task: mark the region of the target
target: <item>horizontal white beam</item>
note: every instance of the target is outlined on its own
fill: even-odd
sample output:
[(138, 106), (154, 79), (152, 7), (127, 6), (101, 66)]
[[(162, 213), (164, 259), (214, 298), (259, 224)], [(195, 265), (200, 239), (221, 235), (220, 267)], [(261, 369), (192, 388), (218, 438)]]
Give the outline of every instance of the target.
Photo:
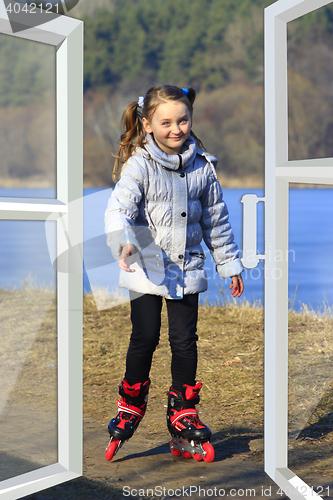
[(69, 471), (59, 463), (58, 463), (24, 474), (0, 482), (0, 493), (1, 499), (8, 500), (14, 500), (30, 494), (56, 485), (70, 480), (79, 477), (79, 474)]
[(302, 0), (304, 1), (296, 0), (279, 0), (266, 8), (265, 10), (269, 13), (270, 16), (273, 16), (287, 23), (293, 20), (311, 12), (317, 9), (330, 3), (333, 0)]
[[(64, 36), (43, 30), (38, 27), (34, 27), (15, 33), (15, 38), (20, 38), (29, 40), (54, 46), (57, 48), (61, 45), (66, 38)], [(11, 36), (14, 36), (11, 27), (10, 22), (4, 19), (0, 19), (0, 33)]]
[[(24, 17), (26, 25), (32, 25), (32, 27), (20, 32), (15, 33), (15, 37), (31, 39), (45, 43), (49, 43), (53, 45), (59, 45), (59, 43), (70, 35), (78, 26), (82, 25), (82, 21), (67, 16), (50, 14), (51, 20), (42, 24), (38, 25), (38, 28), (33, 26), (35, 22), (34, 17), (35, 14), (31, 14), (31, 21), (27, 14)], [(1, 18), (0, 32), (12, 34), (12, 32), (8, 18), (8, 14), (3, 0), (0, 0), (0, 20)], [(48, 15), (46, 12), (44, 15), (46, 20)], [(5, 30), (4, 32), (1, 28)]]
[(0, 219), (7, 220), (17, 219), (26, 220), (45, 220), (53, 215), (52, 219), (56, 220), (61, 215), (68, 212), (68, 206), (58, 200), (41, 199), (31, 198), (1, 198), (6, 201), (0, 201)]
[(276, 167), (275, 171), (276, 173), (276, 177), (285, 180), (289, 182), (333, 185), (333, 159), (317, 159), (315, 160), (307, 160), (291, 162), (287, 162), (286, 164)]
[(274, 479), (277, 484), (286, 494), (291, 500), (299, 500), (303, 498), (307, 500), (314, 500), (318, 499), (322, 497), (314, 491), (313, 487), (308, 486), (306, 483), (288, 468), (277, 468)]
[(296, 160), (292, 161), (288, 161), (284, 163), (277, 165), (279, 167), (333, 167), (333, 158), (316, 158), (314, 159)]
[(0, 203), (0, 210), (21, 211), (21, 210), (30, 211), (45, 212), (49, 212), (68, 213), (68, 205), (58, 200), (53, 200), (41, 198), (20, 198), (2, 197)]

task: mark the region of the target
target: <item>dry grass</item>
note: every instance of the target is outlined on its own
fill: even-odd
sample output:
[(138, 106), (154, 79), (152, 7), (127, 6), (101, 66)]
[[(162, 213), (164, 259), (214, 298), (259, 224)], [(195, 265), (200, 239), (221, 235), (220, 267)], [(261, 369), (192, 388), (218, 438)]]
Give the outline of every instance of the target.
[(264, 188), (264, 174), (260, 175), (261, 174), (252, 174), (240, 177), (233, 177), (224, 175), (222, 172), (217, 172), (218, 179), (223, 189), (228, 188)]
[[(199, 310), (198, 335), (199, 362), (197, 379), (203, 382), (199, 411), (202, 419), (213, 430), (213, 442), (223, 441), (225, 453), (240, 461), (263, 461), (263, 339), (263, 307), (246, 303), (240, 306), (229, 304), (219, 307), (201, 306)], [(332, 364), (333, 358), (333, 325), (330, 309), (322, 310), (325, 314), (318, 315), (304, 306), (300, 314), (290, 310), (289, 319), (289, 419), (290, 424), (289, 457), (289, 466), (306, 481), (310, 474), (326, 476), (327, 470), (332, 470), (333, 416)], [(116, 410), (117, 389), (125, 369), (125, 358), (131, 329), (129, 304), (123, 304), (107, 310), (97, 312), (92, 296), (86, 296), (84, 304), (85, 313), (84, 330), (84, 408), (87, 415), (99, 415), (100, 420), (106, 424)], [(170, 353), (167, 336), (167, 322), (165, 309), (162, 313), (161, 341), (154, 356), (151, 374), (152, 383), (145, 426), (145, 436), (157, 435), (165, 425), (166, 395), (170, 382)]]
[[(210, 425), (217, 430), (240, 426), (251, 420), (256, 430), (262, 429), (263, 413), (263, 307), (244, 303), (238, 306), (228, 303), (221, 307), (199, 306), (198, 341), (199, 361), (197, 379), (203, 382), (201, 411), (209, 415)], [(1, 347), (0, 351), (2, 388), (6, 380), (13, 383), (9, 376), (16, 365), (15, 397), (33, 396), (37, 399), (50, 392), (47, 388), (55, 385), (56, 364), (56, 306), (53, 292), (31, 289), (11, 291), (0, 290)], [(289, 389), (290, 429), (296, 437), (315, 417), (321, 418), (332, 410), (332, 398), (333, 322), (328, 314), (319, 316), (307, 308), (300, 313), (291, 311), (289, 315)], [(99, 414), (101, 419), (107, 419), (115, 410), (119, 383), (125, 372), (125, 361), (131, 328), (129, 302), (101, 311), (97, 310), (93, 295), (84, 296), (84, 409), (86, 414)], [(168, 341), (166, 307), (162, 311), (162, 323), (160, 343), (154, 356), (151, 374), (150, 407), (154, 423), (164, 419), (166, 396), (171, 380), (170, 370), (171, 356)]]
[[(239, 307), (230, 306), (224, 307), (200, 306), (198, 329), (199, 366), (197, 379), (203, 382), (202, 405), (205, 413), (213, 413), (214, 426), (219, 427), (223, 424), (229, 426), (231, 421), (236, 425), (234, 406), (243, 414), (239, 422), (244, 420), (244, 414), (260, 413), (259, 424), (262, 415), (263, 353), (263, 310), (247, 305)], [(106, 310), (97, 313), (92, 296), (86, 296), (85, 300), (84, 345), (84, 362), (85, 412), (99, 412), (102, 418), (110, 416), (110, 408), (115, 408), (118, 386), (125, 369), (125, 360), (131, 328), (129, 303)], [(160, 343), (154, 356), (151, 373), (150, 408), (156, 403), (156, 407), (152, 408), (151, 413), (156, 417), (162, 412), (164, 421), (166, 394), (171, 383), (170, 368), (171, 359), (167, 333), (167, 320), (165, 307), (162, 312), (162, 323)]]
[[(250, 425), (253, 432), (263, 433), (263, 307), (246, 303), (239, 306), (228, 304), (222, 307), (201, 306), (199, 311), (198, 334), (199, 365), (197, 379), (203, 382), (202, 398), (200, 408), (201, 414), (216, 432), (230, 430)], [(333, 404), (330, 373), (333, 356), (333, 322), (329, 316), (319, 316), (304, 307), (301, 313), (291, 311), (289, 317), (289, 388), (290, 430), (295, 438), (317, 416), (320, 407), (320, 418), (329, 411), (329, 406)], [(100, 413), (101, 418), (107, 420), (114, 411), (118, 385), (125, 371), (125, 358), (131, 329), (129, 304), (124, 304), (97, 313), (93, 296), (85, 296), (84, 362), (85, 412)], [(152, 384), (150, 395), (149, 410), (152, 430), (160, 424), (164, 425), (166, 393), (170, 384), (170, 352), (168, 343), (166, 310), (162, 310), (161, 340), (154, 356), (151, 374)]]
[(27, 177), (22, 178), (8, 177), (2, 177), (0, 187), (8, 189), (27, 188), (55, 188), (55, 179), (53, 182), (49, 180), (45, 179), (45, 175), (38, 175), (34, 176)]
[(0, 375), (1, 383), (0, 406), (0, 415), (3, 406), (7, 402), (31, 398), (36, 406), (52, 405), (56, 411), (57, 383), (57, 374), (56, 370), (57, 358), (57, 341), (55, 293), (47, 289), (38, 289), (29, 285), (23, 285), (21, 289), (12, 291), (0, 289), (0, 318), (1, 326), (0, 339)]
[(296, 471), (302, 479), (309, 483), (307, 478), (312, 475), (322, 478), (322, 482), (331, 479), (332, 475), (333, 415), (333, 382), (332, 378), (333, 356), (333, 322), (331, 309), (323, 305), (322, 310), (322, 315), (315, 315), (314, 311), (304, 306), (300, 314), (290, 312), (289, 323), (289, 425), (290, 435), (288, 460), (289, 468)]
[[(245, 303), (239, 306), (227, 304), (221, 307), (199, 306), (198, 336), (199, 362), (197, 379), (203, 382), (202, 396), (199, 411), (203, 421), (211, 427), (214, 441), (232, 438), (233, 445), (246, 436), (255, 445), (263, 436), (263, 308)], [(328, 314), (319, 316), (305, 308), (301, 313), (289, 312), (289, 419), (292, 438), (290, 442), (289, 461), (293, 469), (323, 471), (332, 465), (331, 452), (333, 441), (333, 389), (332, 382), (333, 344), (333, 323)], [(30, 342), (21, 345), (23, 356), (16, 380), (12, 384), (8, 402), (17, 400), (33, 402), (38, 405), (55, 405), (56, 390), (50, 393), (49, 387), (56, 387), (56, 370), (49, 368), (56, 363), (56, 341), (55, 328), (56, 308), (53, 295), (35, 290), (29, 292), (0, 290), (0, 319), (2, 326), (2, 346), (0, 352), (2, 373), (4, 377), (3, 359), (10, 363), (15, 357), (9, 343), (16, 333)], [(125, 372), (125, 360), (131, 328), (129, 303), (122, 304), (98, 312), (92, 294), (84, 296), (84, 414), (104, 424), (115, 414), (119, 383)], [(165, 306), (162, 312), (161, 340), (154, 356), (151, 374), (152, 383), (145, 426), (145, 436), (156, 435), (165, 424), (166, 396), (171, 380), (170, 371), (171, 356), (168, 342)], [(250, 446), (245, 453), (238, 453), (236, 460), (263, 460), (262, 446)]]
[(328, 316), (316, 316), (307, 308), (303, 308), (303, 313), (297, 314), (291, 311), (289, 321), (289, 425), (292, 436), (296, 439), (307, 424), (325, 415), (333, 412), (332, 383), (333, 351), (333, 320)]

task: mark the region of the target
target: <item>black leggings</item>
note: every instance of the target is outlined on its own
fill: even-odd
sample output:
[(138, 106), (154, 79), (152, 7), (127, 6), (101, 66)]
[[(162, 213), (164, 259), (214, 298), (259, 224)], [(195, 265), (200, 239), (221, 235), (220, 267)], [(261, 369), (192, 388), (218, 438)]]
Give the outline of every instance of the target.
[[(126, 359), (126, 379), (130, 385), (140, 382), (145, 382), (149, 377), (153, 354), (159, 342), (161, 322), (162, 297), (154, 295), (139, 295), (130, 291), (131, 309), (132, 333)], [(184, 384), (195, 385), (195, 381), (197, 365), (197, 338), (196, 332), (198, 313), (198, 294), (192, 294), (178, 300), (166, 299), (169, 325), (169, 339), (172, 355), (171, 367), (172, 385), (176, 388)]]

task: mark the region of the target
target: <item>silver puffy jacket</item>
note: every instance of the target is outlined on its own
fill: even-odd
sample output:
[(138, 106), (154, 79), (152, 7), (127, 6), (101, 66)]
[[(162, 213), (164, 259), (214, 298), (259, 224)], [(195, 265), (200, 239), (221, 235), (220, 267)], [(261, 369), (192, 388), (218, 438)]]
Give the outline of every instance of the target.
[(204, 292), (207, 288), (207, 275), (203, 268), (205, 257), (201, 244), (203, 238), (215, 261), (219, 275), (224, 279), (241, 273), (243, 269), (228, 217), (228, 212), (215, 171), (216, 158), (197, 148), (192, 137), (187, 138), (181, 155), (168, 155), (160, 149), (148, 134), (145, 149), (138, 148), (133, 156), (128, 160), (123, 168), (121, 177), (111, 195), (105, 215), (105, 228), (107, 235), (107, 242), (115, 258), (119, 259), (122, 247), (127, 243), (132, 243), (137, 249), (136, 260), (131, 266), (136, 272), (130, 273), (121, 270), (119, 286), (140, 293), (147, 293), (164, 296), (168, 298), (179, 299), (185, 294)]

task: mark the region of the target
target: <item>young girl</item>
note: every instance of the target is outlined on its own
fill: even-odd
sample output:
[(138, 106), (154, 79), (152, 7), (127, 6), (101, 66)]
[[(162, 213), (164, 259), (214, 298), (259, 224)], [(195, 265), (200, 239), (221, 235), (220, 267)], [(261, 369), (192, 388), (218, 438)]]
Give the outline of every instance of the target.
[(196, 459), (210, 461), (214, 458), (214, 451), (209, 442), (211, 431), (199, 419), (195, 406), (199, 401), (199, 394), (202, 384), (196, 382), (198, 294), (207, 290), (207, 277), (203, 268), (205, 257), (201, 244), (202, 238), (210, 250), (221, 278), (231, 278), (231, 293), (233, 297), (240, 297), (244, 289), (241, 274), (243, 269), (228, 217), (228, 212), (215, 171), (217, 160), (205, 151), (200, 141), (191, 130), (195, 90), (165, 85), (151, 87), (145, 96), (127, 107), (123, 116), (125, 132), (122, 136), (113, 172), (122, 175), (111, 195), (105, 215), (105, 224), (108, 242), (114, 256), (120, 261), (120, 286), (128, 289), (130, 294), (132, 330), (126, 361), (125, 376), (119, 387), (118, 414), (110, 422), (108, 428), (111, 438), (106, 457), (110, 461), (125, 440), (131, 437), (145, 414), (150, 383), (149, 376), (153, 354), (159, 341), (163, 296), (166, 302), (169, 325), (169, 339), (172, 355), (171, 367), (172, 385), (169, 391), (167, 417), (167, 425), (172, 436), (171, 449), (175, 455), (191, 453)]

